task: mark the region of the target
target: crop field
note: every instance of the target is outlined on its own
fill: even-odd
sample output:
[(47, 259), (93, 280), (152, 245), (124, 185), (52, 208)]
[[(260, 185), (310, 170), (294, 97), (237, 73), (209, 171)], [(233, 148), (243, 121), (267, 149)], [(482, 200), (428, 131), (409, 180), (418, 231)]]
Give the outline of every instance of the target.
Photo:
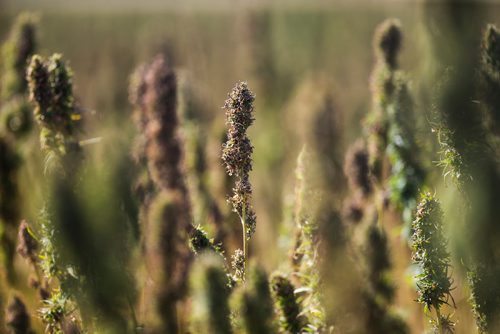
[(500, 64), (500, 7), (495, 2), (441, 1), (236, 1), (220, 0), (158, 1), (120, 1), (0, 0), (0, 333), (55, 333), (250, 334), (284, 333), (385, 334), (425, 333), (500, 334)]

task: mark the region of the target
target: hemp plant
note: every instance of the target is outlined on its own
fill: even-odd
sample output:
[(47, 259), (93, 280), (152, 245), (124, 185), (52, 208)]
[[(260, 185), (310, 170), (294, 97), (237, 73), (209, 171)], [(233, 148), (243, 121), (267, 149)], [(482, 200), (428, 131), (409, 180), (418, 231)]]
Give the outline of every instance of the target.
[(365, 127), (369, 145), (368, 149), (370, 157), (370, 165), (374, 177), (380, 182), (384, 179), (385, 174), (387, 170), (385, 158), (385, 151), (388, 140), (389, 119), (387, 109), (393, 99), (395, 85), (394, 80), (395, 73), (398, 67), (397, 58), (399, 52), (401, 48), (402, 40), (401, 25), (399, 21), (394, 19), (388, 19), (379, 25), (376, 30), (373, 42), (373, 46), (376, 60), (374, 68), (371, 75), (372, 109), (365, 121)]
[(25, 75), (27, 66), (30, 58), (34, 53), (36, 48), (36, 26), (37, 20), (36, 16), (30, 13), (23, 13), (17, 17), (13, 26), (8, 39), (1, 48), (2, 60), (2, 66), (1, 71), (3, 75), (0, 80), (1, 93), (0, 96), (2, 100), (7, 100), (18, 94), (23, 94), (26, 92), (27, 84)]
[[(35, 53), (37, 46), (36, 32), (37, 28), (37, 19), (36, 15), (29, 13), (21, 13), (16, 19), (10, 31), (7, 39), (0, 48), (1, 63), (0, 70), (0, 120), (1, 122), (0, 131), (4, 131), (17, 139), (27, 134), (32, 127), (32, 118), (31, 109), (27, 97), (27, 89), (26, 70), (31, 56)], [(16, 143), (16, 146), (21, 144)]]
[(252, 169), (252, 159), (253, 147), (247, 134), (247, 130), (253, 123), (254, 119), (253, 115), (254, 111), (254, 94), (249, 90), (246, 82), (239, 82), (229, 94), (223, 108), (226, 110), (227, 140), (223, 145), (222, 154), (222, 160), (226, 168), (227, 173), (235, 178), (235, 182), (233, 190), (233, 194), (228, 201), (233, 205), (233, 211), (237, 213), (242, 224), (243, 258), (245, 264), (248, 257), (248, 242), (255, 231), (256, 225), (256, 216), (251, 203), (252, 187), (249, 178), (249, 173)]
[(280, 318), (280, 325), (285, 332), (290, 333), (300, 333), (307, 327), (307, 319), (301, 311), (301, 306), (294, 292), (295, 288), (291, 281), (284, 275), (280, 274), (274, 274), (271, 279), (271, 288), (275, 302), (277, 305)]
[(194, 302), (191, 319), (191, 324), (193, 332), (200, 332), (216, 334), (232, 334), (232, 330), (230, 320), (230, 310), (228, 301), (231, 290), (227, 285), (227, 278), (224, 263), (220, 257), (213, 253), (207, 252), (198, 257), (195, 262), (190, 279)]
[(453, 282), (449, 270), (451, 265), (450, 255), (447, 249), (447, 242), (444, 236), (442, 224), (443, 213), (437, 199), (429, 193), (424, 193), (418, 206), (415, 218), (412, 225), (412, 234), (411, 238), (413, 253), (413, 260), (420, 270), (419, 274), (415, 276), (417, 289), (419, 295), (417, 301), (424, 305), (425, 312), (430, 312), (434, 309), (436, 317), (433, 322), (438, 334), (452, 333), (454, 324), (451, 320), (451, 315), (442, 315), (441, 310), (442, 304), (449, 304), (449, 300), (453, 300), (451, 293)]
[(494, 24), (488, 24), (484, 31), (481, 46), (481, 64), (480, 68), (481, 78), (481, 98), (485, 101), (482, 105), (485, 110), (486, 126), (493, 136), (494, 143), (498, 149), (498, 143), (500, 135), (500, 99), (498, 92), (500, 89), (500, 31)]
[(187, 279), (191, 267), (192, 253), (189, 248), (189, 235), (193, 232), (190, 197), (186, 186), (184, 164), (184, 150), (182, 138), (179, 133), (179, 120), (177, 112), (177, 76), (169, 61), (160, 54), (150, 64), (145, 75), (143, 98), (146, 121), (145, 146), (149, 173), (158, 190), (148, 208), (148, 224), (145, 232), (147, 261), (148, 269), (159, 268), (154, 275), (155, 282), (152, 291), (147, 291), (155, 302), (155, 312), (157, 323), (152, 322), (152, 327), (159, 332), (178, 332), (183, 325), (183, 315), (179, 313), (188, 288)]
[[(445, 175), (450, 175), (461, 195), (458, 199), (461, 211), (457, 221), (463, 232), (458, 237), (465, 247), (462, 258), (471, 292), (470, 301), (477, 325), (480, 333), (498, 332), (500, 301), (500, 290), (497, 283), (500, 267), (497, 246), (500, 239), (500, 230), (498, 226), (500, 215), (497, 208), (500, 197), (500, 174), (498, 170), (498, 141), (497, 133), (498, 93), (497, 89), (499, 56), (497, 45), (497, 32), (491, 25), (484, 31), (481, 43), (479, 23), (484, 15), (481, 6), (472, 6), (457, 3), (450, 7), (446, 2), (436, 11), (436, 6), (429, 4), (428, 18), (435, 19), (429, 25), (430, 45), (435, 57), (435, 72), (431, 79), (440, 78), (434, 105), (437, 121), (434, 130), (437, 134), (441, 151), (439, 164), (442, 168)], [(436, 36), (435, 31), (443, 32)]]
[(73, 95), (72, 72), (59, 54), (55, 54), (46, 60), (37, 55), (33, 56), (27, 71), (27, 75), (30, 92), (30, 99), (34, 106), (35, 117), (40, 127), (40, 141), (42, 148), (46, 155), (45, 164), (45, 172), (51, 172), (55, 171), (67, 176), (76, 172), (75, 167), (82, 161), (78, 158), (81, 151), (80, 142), (76, 139), (81, 123), (81, 111), (76, 107)]
[(248, 278), (245, 285), (238, 286), (231, 296), (231, 304), (235, 311), (233, 322), (238, 332), (249, 334), (267, 334), (276, 333), (272, 295), (267, 275), (265, 271), (260, 267), (256, 265), (252, 265), (248, 271)]
[(0, 47), (0, 148), (1, 155), (0, 164), (0, 222), (1, 226), (0, 239), (3, 266), (5, 266), (5, 273), (9, 282), (13, 283), (16, 279), (13, 265), (15, 250), (16, 235), (19, 224), (23, 199), (19, 187), (20, 170), (23, 164), (24, 159), (21, 148), (24, 143), (19, 140), (22, 136), (27, 134), (31, 128), (32, 122), (31, 109), (27, 100), (27, 87), (25, 74), (29, 59), (32, 55), (36, 47), (36, 18), (31, 14), (22, 12), (16, 19), (10, 31), (7, 39)]

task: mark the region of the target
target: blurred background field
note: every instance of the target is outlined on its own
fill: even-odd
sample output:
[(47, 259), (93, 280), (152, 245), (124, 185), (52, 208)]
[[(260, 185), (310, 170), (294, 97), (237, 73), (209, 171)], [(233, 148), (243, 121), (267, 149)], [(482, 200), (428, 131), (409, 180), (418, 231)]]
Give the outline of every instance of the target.
[[(423, 84), (429, 55), (422, 26), (422, 9), (419, 2), (395, 1), (274, 1), (207, 1), (199, 0), (165, 3), (159, 0), (130, 2), (115, 1), (56, 1), (0, 0), (0, 40), (6, 37), (14, 18), (22, 11), (31, 11), (39, 15), (39, 53), (47, 55), (57, 52), (62, 53), (73, 69), (76, 95), (88, 112), (84, 138), (102, 137), (102, 141), (86, 149), (89, 153), (88, 162), (105, 169), (109, 159), (118, 159), (128, 151), (136, 132), (131, 121), (132, 108), (128, 100), (129, 76), (137, 65), (149, 60), (160, 51), (172, 58), (181, 80), (188, 81), (200, 98), (197, 111), (209, 138), (208, 158), (211, 168), (213, 188), (219, 191), (224, 187), (216, 182), (223, 170), (220, 160), (221, 133), (224, 128), (224, 113), (221, 108), (228, 92), (237, 80), (245, 80), (256, 94), (256, 121), (249, 134), (255, 147), (254, 169), (250, 176), (254, 186), (254, 199), (258, 220), (256, 236), (251, 245), (253, 255), (269, 269), (276, 268), (287, 259), (290, 240), (281, 238), (282, 231), (288, 229), (286, 208), (293, 193), (293, 179), (296, 158), (301, 148), (301, 138), (308, 137), (307, 116), (296, 115), (302, 104), (314, 103), (314, 93), (325, 90), (331, 93), (336, 116), (335, 120), (341, 153), (359, 136), (362, 128), (361, 121), (371, 107), (369, 80), (374, 62), (372, 40), (375, 27), (386, 18), (401, 19), (404, 36), (400, 67), (411, 75), (413, 92), (417, 95), (418, 130), (423, 137), (431, 138), (428, 104), (420, 103), (432, 94), (432, 88)], [(42, 193), (35, 181), (39, 167), (28, 166), (24, 172), (21, 189), (30, 200), (26, 205), (27, 216), (35, 217), (42, 201)], [(499, 23), (500, 5), (485, 3), (486, 22)], [(466, 313), (457, 326), (457, 333), (470, 333), (473, 317)], [(400, 270), (395, 278), (398, 285), (409, 285), (407, 272)], [(425, 143), (427, 151), (436, 156), (434, 138)], [(400, 228), (393, 225), (392, 237), (398, 240)], [(441, 182), (440, 170), (435, 170), (430, 177)], [(411, 319), (415, 329), (422, 318)], [(404, 305), (411, 305), (413, 296), (403, 296), (409, 301)], [(454, 190), (444, 189), (445, 198)], [(222, 207), (229, 209), (222, 199), (218, 198)], [(423, 162), (432, 167), (434, 160)], [(402, 310), (408, 314), (412, 312), (410, 308)], [(38, 144), (35, 137), (33, 147)], [(404, 254), (403, 264), (408, 255)], [(414, 310), (420, 307), (415, 303)]]
[[(290, 138), (289, 131), (301, 124), (291, 124), (287, 106), (305, 83), (320, 80), (333, 94), (335, 107), (341, 115), (342, 144), (347, 144), (359, 135), (361, 129), (359, 122), (370, 107), (369, 75), (373, 64), (372, 39), (375, 26), (387, 17), (399, 17), (404, 23), (405, 41), (402, 56), (402, 68), (412, 71), (419, 68), (418, 4), (396, 3), (330, 6), (324, 3), (297, 6), (289, 4), (266, 6), (256, 3), (255, 8), (236, 2), (230, 6), (222, 1), (213, 7), (202, 1), (185, 10), (184, 5), (162, 6), (154, 2), (135, 7), (116, 2), (114, 6), (103, 5), (106, 10), (96, 3), (67, 2), (56, 7), (57, 2), (16, 2), (7, 3), (0, 17), (0, 35), (5, 36), (16, 14), (23, 10), (34, 10), (40, 14), (39, 43), (41, 54), (62, 53), (74, 69), (77, 95), (86, 108), (95, 111), (88, 137), (103, 136), (105, 140), (117, 131), (120, 136), (132, 138), (134, 130), (130, 121), (131, 107), (128, 101), (128, 79), (135, 66), (152, 58), (156, 53), (168, 50), (178, 68), (187, 75), (203, 97), (203, 111), (214, 140), (218, 140), (217, 131), (224, 127), (224, 114), (221, 107), (230, 87), (238, 80), (246, 80), (257, 95), (256, 123), (251, 132), (256, 154), (253, 175), (260, 226), (257, 239), (266, 238), (263, 244), (271, 243), (280, 222), (284, 180), (291, 181), (296, 157), (301, 148)], [(220, 152), (212, 151), (211, 161), (218, 162)], [(272, 255), (266, 255), (264, 261), (275, 260)]]

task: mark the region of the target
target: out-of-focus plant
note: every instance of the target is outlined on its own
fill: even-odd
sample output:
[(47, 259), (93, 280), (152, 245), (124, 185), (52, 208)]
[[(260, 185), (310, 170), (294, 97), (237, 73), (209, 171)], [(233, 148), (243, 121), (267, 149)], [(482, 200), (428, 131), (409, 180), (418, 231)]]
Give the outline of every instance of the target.
[(283, 275), (276, 274), (271, 277), (271, 289), (273, 293), (274, 299), (277, 305), (281, 329), (288, 333), (302, 333), (303, 331), (307, 331), (307, 318), (302, 313), (300, 304), (295, 293), (295, 288), (289, 279)]
[(18, 296), (14, 296), (7, 306), (6, 313), (6, 322), (8, 333), (15, 334), (32, 334), (34, 333), (31, 328), (31, 321), (30, 316), (26, 307), (24, 303)]
[(312, 330), (322, 330), (326, 327), (325, 320), (324, 307), (322, 303), (321, 284), (321, 276), (317, 268), (319, 264), (318, 251), (318, 231), (319, 227), (315, 209), (316, 209), (315, 202), (319, 201), (321, 191), (315, 187), (315, 177), (312, 162), (312, 153), (308, 147), (304, 146), (297, 159), (297, 164), (295, 172), (296, 182), (295, 186), (294, 219), (296, 234), (291, 256), (291, 261), (293, 272), (293, 278), (296, 278), (298, 288), (301, 292), (297, 297), (303, 306), (302, 311), (304, 318), (308, 319), (308, 324)]
[(402, 43), (401, 23), (393, 18), (385, 21), (378, 26), (374, 37), (373, 44), (376, 61), (371, 77), (372, 103), (372, 109), (365, 121), (365, 127), (369, 145), (368, 149), (370, 157), (370, 164), (373, 175), (378, 182), (383, 182), (386, 176), (387, 170), (385, 159), (385, 152), (388, 142), (389, 118), (388, 111), (388, 107), (393, 101), (395, 87), (394, 78), (398, 66), (397, 59)]
[[(498, 170), (498, 156), (495, 130), (496, 106), (495, 80), (496, 64), (495, 30), (491, 27), (485, 30), (481, 48), (480, 22), (484, 19), (484, 7), (450, 0), (439, 5), (427, 4), (425, 17), (428, 22), (428, 33), (434, 64), (430, 79), (440, 78), (439, 85), (435, 91), (434, 107), (436, 119), (434, 129), (437, 135), (441, 150), (440, 164), (445, 175), (450, 175), (461, 194), (460, 203), (461, 216), (456, 223), (460, 228), (461, 260), (468, 274), (471, 295), (470, 299), (479, 331), (483, 333), (499, 331), (500, 292), (495, 278), (500, 274), (500, 259), (498, 255), (498, 246), (500, 238), (500, 230), (497, 223), (500, 218), (497, 207), (500, 197), (500, 174)], [(440, 34), (436, 34), (436, 27), (439, 27)]]
[(175, 72), (165, 57), (157, 56), (149, 66), (145, 78), (144, 102), (147, 122), (146, 129), (146, 150), (149, 172), (158, 189), (158, 193), (153, 200), (149, 210), (148, 225), (146, 240), (146, 249), (148, 269), (159, 268), (150, 274), (155, 282), (151, 296), (155, 301), (155, 313), (156, 319), (148, 319), (148, 326), (153, 330), (161, 332), (177, 332), (185, 326), (186, 317), (182, 312), (182, 304), (187, 292), (188, 277), (192, 256), (188, 243), (189, 235), (193, 231), (191, 212), (190, 196), (186, 185), (184, 163), (184, 149), (179, 133), (179, 121), (177, 111), (177, 82)]
[(233, 333), (230, 320), (230, 311), (228, 301), (229, 295), (231, 291), (227, 284), (227, 278), (223, 262), (221, 258), (212, 253), (206, 252), (196, 259), (191, 276), (191, 287), (193, 291), (193, 304), (191, 324), (193, 332), (203, 332), (217, 334), (228, 334)]
[(402, 213), (403, 222), (409, 225), (413, 213), (416, 207), (420, 188), (424, 182), (425, 172), (420, 162), (419, 156), (420, 148), (417, 142), (415, 131), (417, 123), (414, 113), (414, 103), (411, 96), (407, 80), (402, 73), (398, 72), (395, 82), (395, 87), (394, 98), (391, 104), (388, 108), (388, 114), (390, 121), (389, 125), (387, 154), (391, 165), (391, 171), (387, 182), (390, 193), (391, 200)]
[(27, 64), (31, 56), (35, 53), (36, 45), (36, 26), (37, 20), (36, 16), (30, 13), (24, 13), (19, 15), (13, 26), (8, 39), (2, 47), (2, 76), (0, 82), (1, 92), (0, 97), (5, 101), (18, 94), (23, 94), (26, 92), (27, 84), (25, 76)]
[(13, 258), (15, 251), (15, 236), (20, 217), (18, 179), (18, 170), (20, 163), (20, 158), (15, 151), (15, 147), (11, 141), (6, 137), (0, 137), (0, 209), (1, 233), (2, 261), (4, 265), (6, 278), (11, 282), (14, 277)]
[(222, 212), (210, 189), (210, 175), (206, 149), (207, 147), (208, 136), (202, 124), (202, 120), (203, 105), (187, 77), (187, 75), (183, 75), (180, 80), (179, 107), (179, 113), (182, 117), (182, 130), (186, 143), (186, 168), (187, 182), (193, 208), (193, 216), (194, 224), (202, 226), (212, 234), (217, 243), (219, 243), (221, 248), (225, 247), (224, 242), (227, 233)]
[(231, 302), (237, 319), (233, 320), (237, 331), (249, 334), (256, 334), (261, 333), (263, 334), (276, 332), (273, 303), (268, 278), (266, 272), (260, 267), (254, 265), (249, 267), (245, 284), (240, 286), (234, 291)]
[(0, 74), (0, 126), (2, 166), (0, 185), (0, 203), (0, 211), (2, 260), (8, 280), (13, 284), (15, 277), (13, 259), (15, 252), (16, 231), (20, 221), (21, 199), (18, 187), (18, 175), (24, 159), (20, 153), (21, 144), (18, 139), (30, 131), (32, 123), (32, 116), (27, 97), (26, 69), (29, 60), (36, 48), (36, 40), (35, 35), (37, 18), (32, 14), (22, 12), (16, 19), (9, 34), (8, 38), (1, 47)]

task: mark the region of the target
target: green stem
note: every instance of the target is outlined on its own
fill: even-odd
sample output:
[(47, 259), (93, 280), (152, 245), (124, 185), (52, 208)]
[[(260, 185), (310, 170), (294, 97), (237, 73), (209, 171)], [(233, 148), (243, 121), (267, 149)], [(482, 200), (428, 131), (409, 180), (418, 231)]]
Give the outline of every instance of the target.
[(373, 179), (374, 191), (375, 203), (377, 214), (377, 224), (381, 231), (382, 229), (383, 231), (383, 227), (384, 205), (384, 193), (382, 185), (374, 178)]
[(136, 314), (135, 310), (134, 305), (129, 295), (127, 295), (127, 301), (130, 309), (132, 320), (133, 327), (134, 329), (134, 333), (138, 333), (139, 329), (140, 331), (139, 325)]
[[(246, 204), (244, 201), (242, 208), (242, 214), (240, 218), (241, 220), (242, 226), (243, 244), (244, 264), (244, 269), (246, 269), (247, 253), (247, 238), (246, 219)], [(244, 276), (246, 271), (247, 270), (244, 270)]]
[(434, 306), (434, 307), (436, 311), (437, 321), (438, 333), (440, 334), (444, 334), (443, 328), (442, 327), (441, 316), (440, 312), (439, 307)]
[[(240, 218), (242, 226), (243, 246), (244, 261), (244, 265), (243, 270), (244, 268), (243, 274), (243, 278), (245, 278), (246, 272), (247, 250), (247, 238), (246, 217), (246, 201), (247, 199), (245, 195), (242, 205), (242, 210)], [(243, 169), (240, 169), (240, 182), (241, 180), (241, 175), (243, 175)]]

